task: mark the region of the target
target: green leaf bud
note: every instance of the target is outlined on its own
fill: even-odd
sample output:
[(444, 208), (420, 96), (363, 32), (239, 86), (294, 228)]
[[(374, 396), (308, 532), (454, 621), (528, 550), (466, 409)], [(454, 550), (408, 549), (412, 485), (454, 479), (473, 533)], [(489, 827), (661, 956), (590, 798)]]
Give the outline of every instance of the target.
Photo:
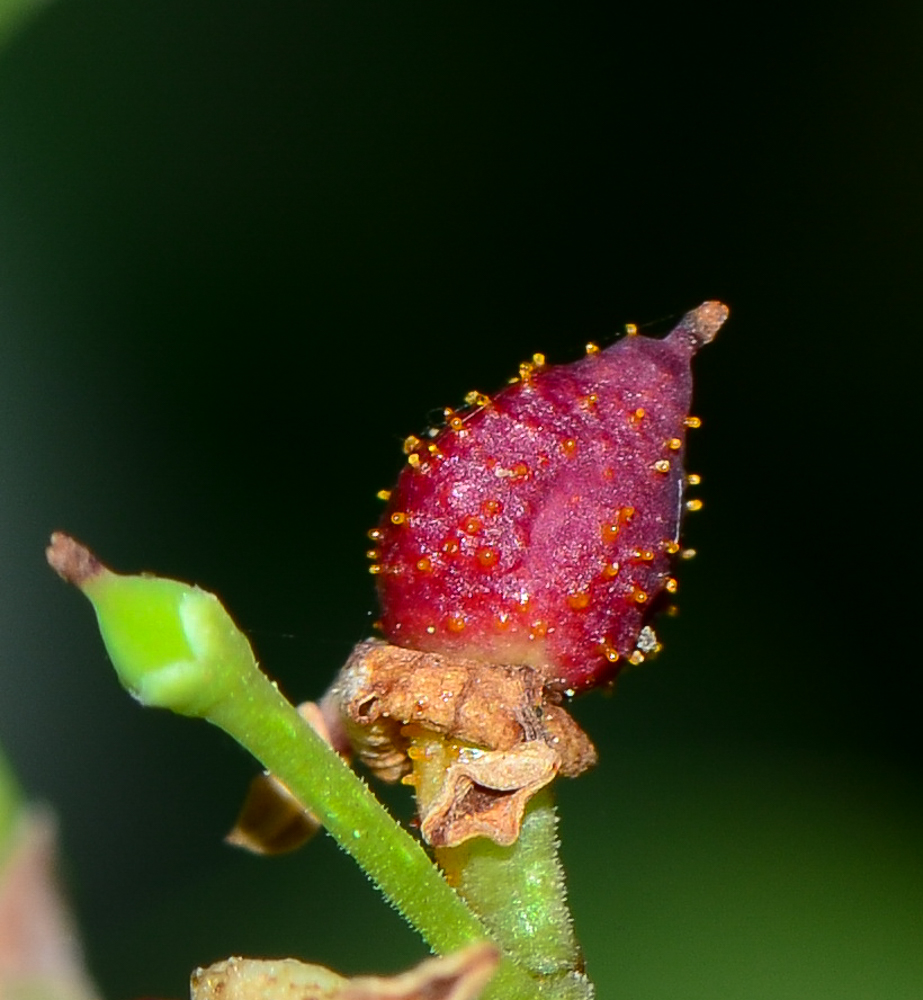
[(195, 586), (168, 579), (142, 575), (120, 575), (109, 570), (84, 547), (67, 535), (55, 532), (47, 552), (49, 563), (64, 579), (78, 587), (92, 603), (106, 648), (123, 686), (144, 706), (165, 708), (188, 716), (207, 716), (219, 700), (227, 698), (230, 686), (258, 668), (250, 645), (216, 596)]

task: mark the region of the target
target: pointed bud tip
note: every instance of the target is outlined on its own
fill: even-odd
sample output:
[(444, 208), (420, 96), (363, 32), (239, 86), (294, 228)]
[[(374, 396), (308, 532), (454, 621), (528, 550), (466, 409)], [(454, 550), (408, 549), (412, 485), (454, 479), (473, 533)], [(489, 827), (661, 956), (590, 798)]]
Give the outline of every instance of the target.
[(729, 310), (727, 306), (717, 301), (707, 301), (687, 314), (680, 325), (691, 335), (696, 347), (710, 343), (728, 318)]
[(46, 550), (46, 557), (49, 564), (62, 579), (80, 588), (90, 579), (104, 572), (105, 568), (92, 552), (73, 538), (62, 532), (54, 532), (51, 536), (49, 545)]

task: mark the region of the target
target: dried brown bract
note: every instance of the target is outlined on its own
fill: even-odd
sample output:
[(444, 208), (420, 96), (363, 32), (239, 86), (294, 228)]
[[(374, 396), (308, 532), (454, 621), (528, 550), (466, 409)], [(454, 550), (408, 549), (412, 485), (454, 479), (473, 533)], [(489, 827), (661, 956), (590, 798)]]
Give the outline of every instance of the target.
[(596, 764), (596, 752), (590, 740), (558, 702), (559, 694), (546, 689), (542, 672), (527, 666), (503, 665), (405, 649), (373, 639), (357, 644), (334, 686), (349, 735), (358, 756), (383, 780), (396, 781), (411, 768), (406, 755), (408, 740), (401, 730), (410, 724), (490, 750), (509, 750), (519, 744), (540, 740), (548, 744), (560, 759), (559, 772), (572, 778)]
[(596, 749), (560, 703), (560, 695), (547, 687), (542, 672), (528, 666), (495, 664), (396, 647), (376, 639), (358, 643), (327, 698), (337, 703), (356, 755), (382, 780), (418, 782), (409, 775), (415, 761), (434, 751), (427, 734), (458, 744), (441, 763), (439, 788), (418, 795), (422, 835), (434, 846), (454, 846), (474, 836), (486, 836), (504, 846), (516, 841), (526, 801), (559, 773), (574, 777), (596, 763)]
[(454, 847), (474, 837), (485, 836), (504, 847), (513, 844), (518, 838), (526, 804), (530, 798), (557, 775), (559, 762), (555, 751), (542, 741), (530, 741), (506, 751), (485, 751), (462, 755), (445, 769), (441, 787), (432, 801), (421, 804), (421, 833), (433, 847)]
[(495, 946), (481, 942), (446, 957), (428, 959), (406, 973), (391, 977), (361, 977), (346, 979), (321, 966), (305, 964), (291, 959), (275, 960), (257, 960), (231, 958), (194, 972), (191, 981), (191, 1000), (477, 1000), (492, 976), (499, 961), (499, 953)]

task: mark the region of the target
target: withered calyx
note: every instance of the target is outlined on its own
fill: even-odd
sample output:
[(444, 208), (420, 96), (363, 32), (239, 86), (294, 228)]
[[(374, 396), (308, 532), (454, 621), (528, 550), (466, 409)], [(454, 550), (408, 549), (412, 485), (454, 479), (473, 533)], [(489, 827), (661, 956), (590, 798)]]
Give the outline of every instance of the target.
[(575, 777), (596, 763), (596, 751), (589, 739), (560, 704), (560, 695), (547, 687), (543, 673), (529, 666), (493, 664), (475, 660), (407, 649), (372, 639), (357, 644), (324, 702), (326, 711), (335, 705), (355, 754), (381, 779), (392, 783), (412, 772), (412, 744), (422, 733), (440, 736), (460, 747), (457, 758), (448, 764), (440, 790), (427, 797), (420, 796), (422, 834), (434, 846), (454, 846), (474, 836), (486, 836), (503, 845), (515, 842), (527, 800), (559, 774)]

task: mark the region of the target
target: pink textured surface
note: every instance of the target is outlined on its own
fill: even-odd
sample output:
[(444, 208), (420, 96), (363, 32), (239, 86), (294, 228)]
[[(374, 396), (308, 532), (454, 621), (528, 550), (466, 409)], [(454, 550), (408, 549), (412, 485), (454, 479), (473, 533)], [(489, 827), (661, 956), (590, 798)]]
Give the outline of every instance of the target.
[(682, 460), (692, 385), (689, 362), (696, 349), (711, 338), (727, 314), (723, 306), (708, 303), (690, 313), (665, 340), (629, 335), (607, 349), (568, 365), (540, 366), (481, 405), (453, 415), (435, 437), (409, 442), (409, 458), (373, 535), (378, 552), (376, 566), (383, 635), (395, 645), (543, 668), (550, 682), (575, 691), (607, 682), (638, 649), (639, 638), (668, 584), (672, 554), (677, 550), (685, 481)]

